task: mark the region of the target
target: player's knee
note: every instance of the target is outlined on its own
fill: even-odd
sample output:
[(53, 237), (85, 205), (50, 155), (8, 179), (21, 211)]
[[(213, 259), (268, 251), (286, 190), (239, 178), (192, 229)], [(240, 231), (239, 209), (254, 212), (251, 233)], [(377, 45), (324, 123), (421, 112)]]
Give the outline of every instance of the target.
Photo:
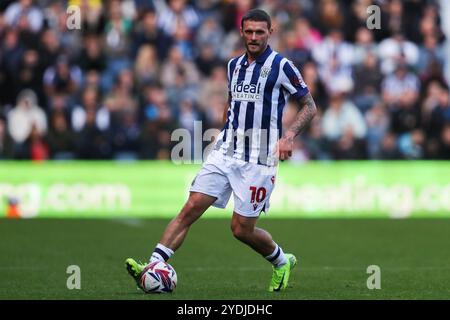
[(251, 232), (252, 231), (238, 223), (234, 223), (231, 225), (231, 229), (234, 237), (239, 240), (242, 241), (244, 241), (250, 237)]
[(202, 208), (198, 201), (191, 199), (189, 199), (186, 203), (183, 209), (180, 213), (178, 217), (180, 220), (185, 221), (195, 220), (201, 212)]

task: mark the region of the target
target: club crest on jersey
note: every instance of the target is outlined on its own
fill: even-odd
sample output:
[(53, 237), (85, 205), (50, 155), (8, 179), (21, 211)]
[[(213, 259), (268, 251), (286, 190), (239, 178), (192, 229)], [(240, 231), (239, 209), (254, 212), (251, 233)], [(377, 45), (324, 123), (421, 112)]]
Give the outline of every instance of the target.
[(269, 74), (271, 70), (271, 67), (267, 66), (263, 67), (262, 66), (260, 73), (260, 77), (262, 78), (266, 78)]

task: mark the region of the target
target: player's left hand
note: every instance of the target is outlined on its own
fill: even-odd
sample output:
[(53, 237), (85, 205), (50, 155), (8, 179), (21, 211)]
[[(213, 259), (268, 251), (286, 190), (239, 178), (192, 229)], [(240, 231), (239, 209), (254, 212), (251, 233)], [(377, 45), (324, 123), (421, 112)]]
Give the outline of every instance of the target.
[(282, 137), (278, 142), (277, 146), (278, 156), (278, 157), (281, 161), (289, 159), (292, 155), (293, 145), (293, 139)]

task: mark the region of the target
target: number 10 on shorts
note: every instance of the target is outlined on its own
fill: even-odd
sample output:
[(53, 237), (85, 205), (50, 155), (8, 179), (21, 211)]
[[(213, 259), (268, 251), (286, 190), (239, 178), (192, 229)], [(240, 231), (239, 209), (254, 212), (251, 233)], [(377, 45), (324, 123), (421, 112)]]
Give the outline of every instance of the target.
[(258, 188), (255, 186), (250, 186), (251, 194), (251, 203), (254, 203), (256, 199), (257, 204), (258, 203), (264, 200), (266, 196), (266, 189), (263, 187)]

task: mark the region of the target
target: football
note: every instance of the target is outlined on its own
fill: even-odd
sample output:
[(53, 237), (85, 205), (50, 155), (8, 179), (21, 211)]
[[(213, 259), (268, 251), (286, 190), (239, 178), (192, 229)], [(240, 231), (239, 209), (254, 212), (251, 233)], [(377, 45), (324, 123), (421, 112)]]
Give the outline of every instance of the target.
[(145, 268), (142, 273), (140, 281), (141, 287), (146, 293), (169, 293), (173, 292), (176, 287), (177, 283), (177, 275), (175, 270), (170, 264), (161, 261), (157, 261), (149, 264)]

